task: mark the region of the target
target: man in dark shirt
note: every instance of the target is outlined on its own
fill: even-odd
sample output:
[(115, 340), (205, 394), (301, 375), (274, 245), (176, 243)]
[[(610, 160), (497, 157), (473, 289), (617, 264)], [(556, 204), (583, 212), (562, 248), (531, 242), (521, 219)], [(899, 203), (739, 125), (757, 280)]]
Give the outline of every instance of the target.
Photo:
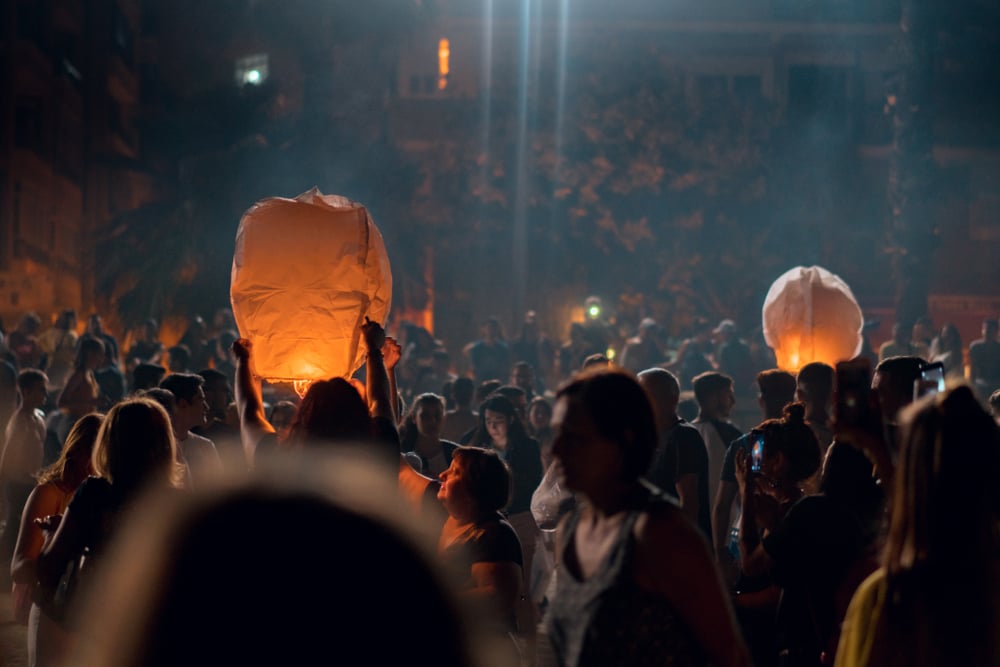
[(638, 377), (652, 405), (659, 435), (659, 442), (646, 478), (666, 493), (678, 500), (683, 511), (702, 530), (705, 538), (711, 540), (711, 523), (708, 486), (708, 456), (705, 444), (697, 430), (682, 419), (676, 413), (680, 393), (679, 382), (673, 374), (663, 369), (653, 368), (640, 373)]
[[(723, 573), (732, 578), (738, 569), (734, 553), (728, 549), (731, 535), (733, 504), (738, 494), (738, 486), (735, 474), (735, 462), (736, 452), (742, 449), (749, 453), (751, 448), (749, 431), (729, 444), (723, 462), (720, 480), (712, 511), (712, 533), (717, 558)], [(758, 403), (764, 420), (781, 418), (784, 406), (794, 400), (797, 385), (795, 376), (787, 372), (776, 369), (772, 369), (758, 373), (757, 380), (759, 395)]]
[(472, 366), (473, 374), (477, 384), (492, 379), (505, 379), (510, 376), (511, 364), (509, 348), (502, 338), (502, 332), (499, 322), (496, 318), (491, 317), (485, 323), (483, 329), (483, 338), (468, 345), (466, 351)]
[(970, 369), (970, 377), (981, 395), (988, 396), (995, 390), (1000, 388), (1000, 341), (998, 341), (998, 319), (985, 319), (982, 326), (982, 338), (971, 343), (969, 347)]

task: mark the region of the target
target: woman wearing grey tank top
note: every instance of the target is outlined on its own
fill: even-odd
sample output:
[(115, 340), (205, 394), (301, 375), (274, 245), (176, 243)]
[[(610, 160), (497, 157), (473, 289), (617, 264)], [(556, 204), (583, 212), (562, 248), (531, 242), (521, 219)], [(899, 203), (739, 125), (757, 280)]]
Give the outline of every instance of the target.
[(561, 523), (557, 550), (559, 561), (557, 587), (547, 615), (548, 633), (559, 663), (566, 666), (613, 665), (750, 665), (750, 660), (704, 538), (674, 503), (641, 479), (649, 465), (657, 440), (652, 410), (644, 392), (630, 372), (603, 370), (579, 376), (559, 391), (552, 421), (556, 434), (552, 453), (565, 470), (565, 485), (577, 493), (578, 507)]

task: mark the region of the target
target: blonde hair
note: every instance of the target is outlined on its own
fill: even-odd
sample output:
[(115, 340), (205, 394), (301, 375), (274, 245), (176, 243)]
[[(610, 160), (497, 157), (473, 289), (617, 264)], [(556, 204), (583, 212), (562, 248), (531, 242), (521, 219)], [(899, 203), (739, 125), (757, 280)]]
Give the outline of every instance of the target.
[(134, 491), (161, 475), (170, 486), (180, 486), (184, 468), (177, 462), (176, 445), (169, 417), (162, 406), (147, 398), (132, 398), (113, 406), (107, 414), (98, 434), (92, 457), (92, 462), (95, 473), (117, 486), (121, 485), (126, 489)]

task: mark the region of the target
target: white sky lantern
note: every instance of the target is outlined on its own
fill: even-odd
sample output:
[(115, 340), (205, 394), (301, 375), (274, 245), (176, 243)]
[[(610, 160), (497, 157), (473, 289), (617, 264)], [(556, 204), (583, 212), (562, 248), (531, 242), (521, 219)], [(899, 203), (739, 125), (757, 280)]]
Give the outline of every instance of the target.
[(763, 308), (763, 330), (766, 342), (774, 349), (778, 365), (782, 369), (794, 372), (809, 363), (818, 361), (833, 365), (839, 361), (852, 359), (859, 354), (862, 346), (863, 314), (849, 286), (838, 276), (821, 267), (797, 267), (785, 273), (774, 282), (767, 294)]
[(231, 303), (240, 334), (254, 343), (253, 373), (271, 382), (292, 382), (301, 394), (315, 380), (350, 376), (363, 364), (364, 350), (359, 329), (366, 316), (384, 325), (391, 305), (392, 273), (382, 237), (364, 206), (340, 196), (324, 195), (315, 188), (293, 199), (269, 198), (258, 202), (243, 215), (238, 229), (231, 278)]

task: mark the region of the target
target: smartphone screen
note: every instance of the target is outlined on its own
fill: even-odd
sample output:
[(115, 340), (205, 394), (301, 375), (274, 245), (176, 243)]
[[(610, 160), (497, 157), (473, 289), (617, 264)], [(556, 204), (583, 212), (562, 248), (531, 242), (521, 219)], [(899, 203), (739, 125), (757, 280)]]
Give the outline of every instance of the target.
[(762, 432), (755, 435), (754, 442), (751, 451), (751, 472), (760, 473), (762, 468), (762, 464), (764, 443), (764, 436)]
[(945, 389), (945, 379), (943, 362), (937, 362), (924, 365), (921, 369), (921, 379), (927, 383), (936, 383), (936, 392), (943, 392)]

